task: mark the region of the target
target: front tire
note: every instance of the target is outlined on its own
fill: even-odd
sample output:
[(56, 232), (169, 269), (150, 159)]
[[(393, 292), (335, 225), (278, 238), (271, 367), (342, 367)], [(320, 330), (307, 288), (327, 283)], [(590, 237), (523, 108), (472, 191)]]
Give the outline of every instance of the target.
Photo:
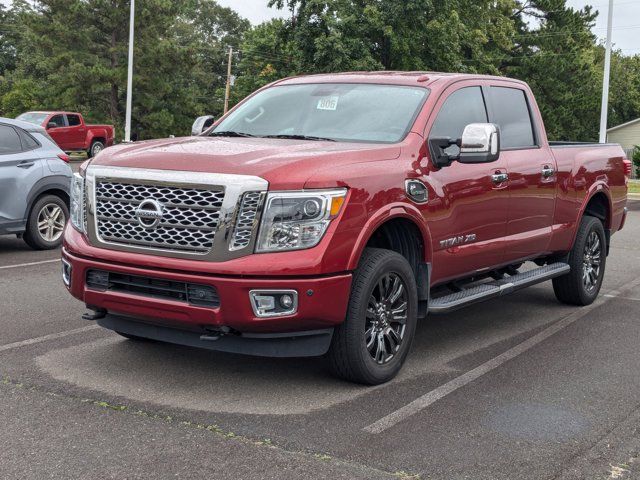
[(581, 221), (574, 245), (569, 256), (569, 263), (571, 270), (569, 274), (554, 279), (553, 284), (555, 295), (560, 302), (572, 305), (583, 306), (593, 303), (599, 294), (604, 275), (606, 263), (606, 237), (602, 222), (597, 218), (585, 215)]
[(353, 280), (346, 321), (336, 328), (328, 355), (330, 367), (334, 374), (349, 381), (370, 385), (385, 383), (395, 377), (401, 368), (410, 350), (416, 328), (418, 303), (416, 282), (412, 268), (404, 257), (393, 251), (369, 248), (365, 250)]
[(36, 250), (44, 250), (53, 249), (59, 247), (62, 242), (62, 237), (66, 222), (69, 217), (69, 213), (67, 205), (60, 197), (53, 195), (45, 195), (36, 201), (32, 207), (27, 222), (27, 227), (23, 237), (24, 241), (32, 248)]

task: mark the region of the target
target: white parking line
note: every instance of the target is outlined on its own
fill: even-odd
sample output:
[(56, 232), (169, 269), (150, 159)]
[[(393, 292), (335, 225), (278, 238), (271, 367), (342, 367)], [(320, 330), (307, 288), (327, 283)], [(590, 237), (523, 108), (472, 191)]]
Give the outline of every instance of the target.
[(603, 305), (612, 299), (630, 291), (640, 284), (640, 278), (627, 285), (622, 292), (612, 291), (602, 296), (591, 305), (580, 309), (523, 342), (475, 368), (425, 394), (406, 405), (367, 426), (363, 430), (369, 433), (378, 434), (390, 428), (411, 416), (423, 410), (444, 397), (468, 384), (528, 350), (587, 315), (593, 310)]
[[(636, 298), (623, 296), (618, 296), (614, 298), (620, 298), (618, 299), (633, 301), (640, 302), (640, 298)], [(604, 296), (607, 297), (615, 297), (609, 294), (608, 294)]]
[(4, 266), (0, 266), (0, 270), (4, 269), (8, 269), (24, 267), (36, 265), (59, 262), (61, 261), (58, 257), (58, 259), (49, 260), (34, 262), (20, 264)]
[(3, 352), (43, 342), (50, 340), (62, 338), (80, 333), (86, 332), (100, 328), (97, 324), (90, 325), (72, 330), (65, 331), (25, 340), (0, 346), (0, 353)]

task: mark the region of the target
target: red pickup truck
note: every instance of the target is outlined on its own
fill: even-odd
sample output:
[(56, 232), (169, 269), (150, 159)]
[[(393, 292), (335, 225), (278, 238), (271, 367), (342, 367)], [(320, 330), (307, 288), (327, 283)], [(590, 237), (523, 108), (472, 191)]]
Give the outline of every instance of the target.
[(105, 148), (114, 145), (114, 125), (93, 125), (85, 124), (84, 118), (80, 113), (55, 111), (56, 112), (27, 112), (20, 115), (16, 119), (42, 126), (62, 150), (67, 152), (74, 151), (85, 151), (90, 159)]
[(456, 74), (383, 72), (309, 76), (281, 80), (254, 93), (199, 136), (116, 146), (83, 166), (73, 181), (72, 219), (65, 231), (62, 256), (64, 284), (91, 311), (84, 316), (131, 339), (145, 338), (235, 353), (285, 357), (326, 355), (335, 374), (355, 382), (377, 384), (390, 380), (399, 371), (410, 349), (418, 319), (493, 298), (551, 279), (558, 301), (583, 306), (595, 300), (602, 284), (611, 236), (625, 225), (627, 181), (631, 166), (620, 146), (611, 144), (549, 143), (533, 94), (525, 83), (507, 78)]

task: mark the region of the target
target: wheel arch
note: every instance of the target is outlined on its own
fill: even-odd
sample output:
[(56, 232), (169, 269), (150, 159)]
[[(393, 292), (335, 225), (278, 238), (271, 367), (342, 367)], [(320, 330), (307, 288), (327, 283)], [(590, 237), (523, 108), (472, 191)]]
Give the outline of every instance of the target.
[(68, 207), (70, 206), (70, 194), (69, 196), (70, 179), (65, 176), (58, 175), (56, 176), (45, 177), (36, 183), (28, 195), (24, 218), (28, 218), (31, 209), (35, 202), (44, 195), (50, 194), (58, 196), (63, 199)]
[(609, 192), (603, 188), (598, 190), (590, 196), (583, 206), (581, 218), (585, 215), (590, 215), (600, 219), (603, 223), (605, 229), (611, 229), (611, 220), (612, 204)]
[(92, 146), (94, 142), (101, 142), (106, 148), (106, 136), (97, 135), (91, 137), (89, 143), (89, 147), (91, 147)]
[(607, 245), (607, 254), (608, 256), (610, 242), (612, 218), (613, 206), (610, 192), (605, 184), (601, 183), (593, 186), (585, 197), (580, 209), (579, 215), (576, 221), (576, 226), (571, 246), (575, 244), (581, 220), (585, 215), (593, 216), (601, 220), (604, 226)]
[(428, 297), (430, 278), (430, 260), (432, 256), (430, 233), (420, 211), (411, 205), (395, 204), (383, 209), (372, 215), (359, 236), (349, 262), (349, 270), (356, 270), (364, 251), (367, 247), (382, 248), (398, 252), (406, 258), (414, 271), (418, 285), (420, 300)]

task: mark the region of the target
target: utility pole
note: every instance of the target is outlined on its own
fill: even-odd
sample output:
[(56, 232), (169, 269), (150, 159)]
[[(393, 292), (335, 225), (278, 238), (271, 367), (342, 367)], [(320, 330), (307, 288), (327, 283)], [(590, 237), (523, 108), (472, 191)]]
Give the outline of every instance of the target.
[(602, 98), (601, 112), (600, 131), (599, 139), (600, 143), (606, 143), (607, 131), (608, 105), (609, 93), (610, 73), (612, 38), (612, 35), (613, 0), (609, 0), (609, 5), (607, 25), (607, 33), (604, 72)]
[(129, 35), (128, 58), (128, 70), (127, 87), (126, 108), (125, 131), (125, 142), (130, 142), (131, 138), (131, 120), (132, 98), (133, 65), (134, 30), (135, 6), (135, 0), (131, 0), (130, 9), (130, 28)]
[(225, 95), (224, 110), (224, 114), (226, 114), (228, 110), (230, 94), (231, 84), (232, 60), (233, 50), (231, 46), (229, 49), (227, 71), (226, 88)]

